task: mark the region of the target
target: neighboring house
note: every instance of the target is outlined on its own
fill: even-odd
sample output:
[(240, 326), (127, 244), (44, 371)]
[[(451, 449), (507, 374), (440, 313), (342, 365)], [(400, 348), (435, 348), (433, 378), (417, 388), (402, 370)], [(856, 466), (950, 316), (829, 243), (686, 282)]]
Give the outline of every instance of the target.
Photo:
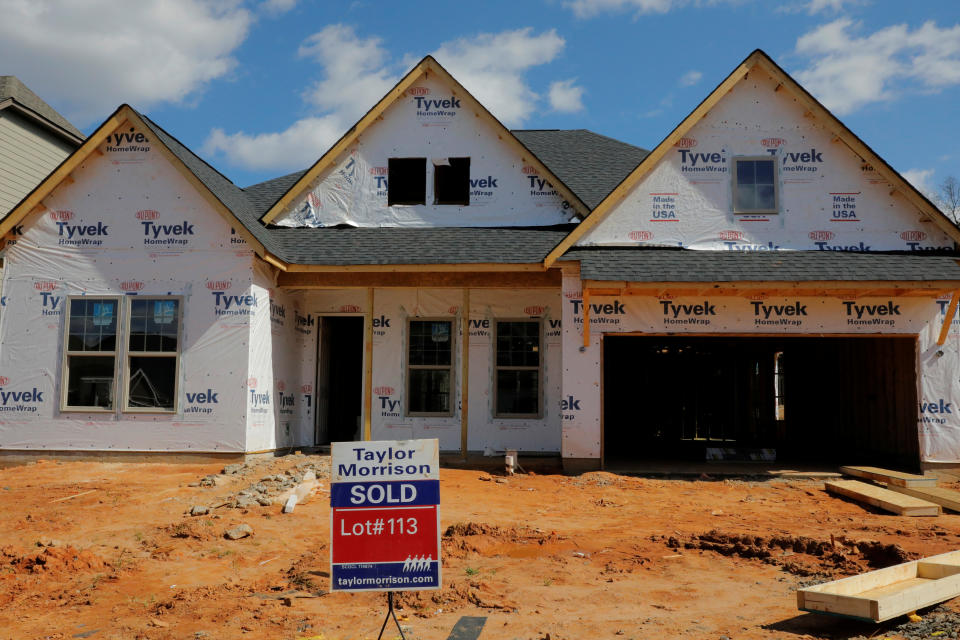
[(467, 454), (516, 449), (528, 454), (560, 455), (569, 470), (717, 454), (807, 461), (960, 463), (959, 340), (954, 319), (960, 286), (959, 229), (766, 56), (756, 50), (651, 152), (586, 131), (508, 131), (432, 58), (425, 58), (308, 170), (240, 189), (144, 115), (124, 104), (0, 224), (9, 242), (4, 285), (10, 314), (0, 316), (0, 450), (8, 454), (66, 451), (251, 453), (354, 439), (437, 438), (443, 451)]

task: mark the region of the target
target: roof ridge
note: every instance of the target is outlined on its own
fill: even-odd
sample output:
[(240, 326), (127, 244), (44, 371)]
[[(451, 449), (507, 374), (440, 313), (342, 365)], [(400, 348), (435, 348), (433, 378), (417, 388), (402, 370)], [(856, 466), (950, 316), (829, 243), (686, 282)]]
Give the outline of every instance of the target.
[(244, 190), (236, 184), (224, 174), (211, 164), (196, 153), (180, 140), (143, 113), (132, 107), (129, 107), (152, 128), (154, 127), (160, 132), (175, 142), (194, 157), (212, 170), (228, 182), (242, 192)]

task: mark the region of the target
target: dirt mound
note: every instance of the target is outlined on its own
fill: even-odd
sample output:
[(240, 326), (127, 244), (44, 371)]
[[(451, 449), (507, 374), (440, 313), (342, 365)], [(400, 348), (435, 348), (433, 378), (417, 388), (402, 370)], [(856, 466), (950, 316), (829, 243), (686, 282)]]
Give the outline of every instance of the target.
[(503, 531), (500, 527), (479, 523), (470, 522), (468, 523), (457, 523), (449, 526), (444, 532), (443, 537), (448, 538), (459, 536), (491, 535), (499, 537), (503, 536)]
[(214, 521), (207, 519), (190, 519), (168, 525), (160, 529), (172, 538), (202, 540), (209, 540), (218, 537), (217, 530)]
[(13, 547), (5, 547), (2, 551), (2, 557), (13, 570), (18, 573), (29, 573), (60, 574), (64, 572), (79, 572), (93, 570), (101, 570), (107, 567), (106, 562), (97, 555), (88, 550), (79, 550), (71, 546), (64, 547), (47, 547), (38, 553), (18, 553)]
[(569, 537), (559, 535), (555, 532), (545, 532), (539, 529), (523, 527), (500, 527), (483, 523), (469, 522), (465, 523), (461, 522), (449, 526), (444, 533), (442, 540), (442, 551), (444, 561), (457, 558), (464, 558), (470, 552), (486, 557), (499, 556), (522, 557), (545, 557), (554, 555), (574, 546)]
[(843, 537), (820, 540), (803, 536), (779, 536), (767, 537), (745, 534), (730, 534), (715, 530), (694, 536), (684, 542), (672, 536), (666, 540), (667, 546), (674, 549), (695, 549), (713, 551), (725, 556), (736, 556), (749, 559), (758, 559), (768, 564), (781, 567), (792, 574), (803, 576), (822, 574), (831, 575), (838, 574), (849, 575), (902, 563), (918, 557), (906, 551), (897, 544), (886, 544), (872, 540), (851, 541)]

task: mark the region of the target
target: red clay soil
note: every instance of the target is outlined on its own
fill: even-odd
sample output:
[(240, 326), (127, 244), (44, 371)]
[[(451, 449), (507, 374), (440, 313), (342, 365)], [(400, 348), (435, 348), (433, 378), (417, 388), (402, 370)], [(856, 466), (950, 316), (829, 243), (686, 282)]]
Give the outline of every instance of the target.
[[(522, 474), (507, 478), (473, 470), (442, 470), (443, 590), (401, 594), (399, 615), (409, 639), (444, 639), (462, 615), (487, 617), (480, 639), (685, 638), (847, 638), (884, 631), (891, 638), (889, 628), (797, 612), (795, 588), (960, 548), (960, 515), (906, 519), (827, 495), (817, 480), (794, 480), (633, 478), (600, 472), (576, 476)], [(384, 594), (329, 593), (328, 480), (321, 472), (322, 491), (290, 514), (281, 514), (279, 505), (235, 509), (225, 505), (197, 518), (186, 514), (193, 505), (214, 505), (254, 482), (310, 461), (328, 467), (328, 460), (307, 455), (263, 460), (211, 487), (187, 486), (223, 467), (213, 464), (42, 462), (0, 471), (0, 639), (242, 638), (338, 640), (376, 638), (385, 610)], [(233, 541), (223, 538), (224, 531), (243, 522), (253, 527), (253, 536)]]

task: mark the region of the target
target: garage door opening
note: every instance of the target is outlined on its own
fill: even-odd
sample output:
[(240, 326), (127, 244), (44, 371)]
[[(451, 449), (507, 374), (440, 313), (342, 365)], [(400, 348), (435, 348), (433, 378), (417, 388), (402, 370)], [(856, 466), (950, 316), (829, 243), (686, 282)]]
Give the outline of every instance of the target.
[(775, 448), (777, 461), (888, 465), (916, 469), (920, 463), (917, 419), (916, 340), (912, 337), (877, 338), (608, 336), (603, 339), (604, 456), (606, 464), (634, 460), (705, 460), (708, 448), (734, 449), (741, 453)]

